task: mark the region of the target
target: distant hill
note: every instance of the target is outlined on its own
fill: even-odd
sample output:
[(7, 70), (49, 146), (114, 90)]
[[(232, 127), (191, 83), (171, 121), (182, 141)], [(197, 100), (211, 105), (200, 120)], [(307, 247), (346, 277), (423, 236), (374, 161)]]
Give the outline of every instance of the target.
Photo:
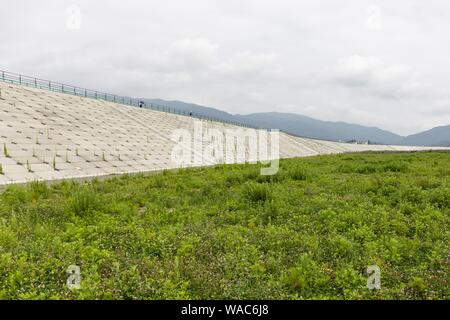
[(415, 145), (438, 146), (450, 146), (450, 125), (442, 126), (436, 127), (426, 131), (408, 136), (402, 139), (402, 144), (409, 145)]
[(160, 99), (140, 99), (145, 102), (158, 105), (161, 105), (176, 109), (179, 111), (183, 111), (187, 113), (191, 112), (202, 115), (219, 119), (229, 121), (237, 121), (236, 116), (220, 110), (214, 108), (202, 106), (195, 104), (178, 101), (168, 101)]
[(405, 137), (399, 135), (376, 127), (369, 127), (356, 124), (318, 120), (307, 116), (297, 114), (273, 112), (265, 113), (256, 113), (244, 115), (234, 115), (217, 109), (179, 101), (170, 101), (159, 99), (141, 99), (147, 103), (163, 105), (181, 111), (188, 113), (190, 112), (222, 120), (243, 123), (256, 127), (278, 129), (299, 136), (320, 139), (335, 141), (347, 141), (351, 140), (362, 141), (369, 141), (372, 143), (389, 144), (410, 145), (439, 146), (450, 146), (450, 126), (437, 127), (427, 131)]
[(338, 141), (340, 140), (347, 141), (349, 140), (364, 141), (370, 140), (372, 142), (381, 143), (396, 144), (400, 142), (402, 137), (393, 133), (373, 127), (366, 127), (361, 125), (338, 122), (322, 121), (305, 116), (296, 114), (286, 113), (271, 112), (269, 113), (259, 113), (239, 116), (242, 122), (265, 128), (278, 128), (284, 131), (300, 136), (321, 139)]

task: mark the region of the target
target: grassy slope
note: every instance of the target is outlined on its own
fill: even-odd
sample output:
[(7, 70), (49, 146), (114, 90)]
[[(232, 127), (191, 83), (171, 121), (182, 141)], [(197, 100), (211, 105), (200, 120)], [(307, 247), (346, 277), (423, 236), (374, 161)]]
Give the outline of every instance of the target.
[[(282, 161), (280, 173), (271, 178), (260, 176), (257, 165), (218, 166), (214, 168), (185, 170), (150, 176), (128, 176), (83, 184), (68, 182), (47, 186), (37, 182), (24, 187), (12, 186), (0, 195), (0, 298), (126, 298), (166, 299), (181, 298), (347, 298), (414, 298), (449, 299), (450, 189), (450, 155), (445, 153), (423, 153), (419, 154), (362, 154), (327, 156)], [(67, 267), (72, 264), (80, 265), (82, 275), (82, 289), (70, 292), (65, 286)], [(365, 270), (371, 264), (377, 264), (382, 270), (381, 290), (374, 292), (367, 290)]]

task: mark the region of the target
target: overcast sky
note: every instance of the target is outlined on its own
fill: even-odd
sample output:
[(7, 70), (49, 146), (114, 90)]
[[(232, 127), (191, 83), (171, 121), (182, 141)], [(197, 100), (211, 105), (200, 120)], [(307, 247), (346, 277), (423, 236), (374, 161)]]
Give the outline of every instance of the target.
[(308, 1), (292, 0), (176, 0), (154, 1), (120, 0), (39, 1), (11, 0), (2, 2), (0, 10), (0, 69), (124, 95), (186, 101), (214, 107), (233, 113), (248, 113), (274, 111), (298, 113), (324, 120), (343, 121), (379, 127), (401, 134), (410, 134), (436, 126), (450, 124), (450, 2), (445, 0), (393, 0), (381, 1), (347, 0)]

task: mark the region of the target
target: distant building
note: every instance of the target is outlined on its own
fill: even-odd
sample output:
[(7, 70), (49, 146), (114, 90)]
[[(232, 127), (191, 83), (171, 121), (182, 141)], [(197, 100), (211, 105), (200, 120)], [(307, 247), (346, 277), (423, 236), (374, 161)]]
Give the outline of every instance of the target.
[[(345, 143), (356, 144), (360, 144), (367, 145), (371, 144), (369, 140), (362, 141), (358, 141), (358, 140), (353, 139), (351, 140), (346, 140)], [(339, 140), (339, 142), (342, 142), (342, 140)]]

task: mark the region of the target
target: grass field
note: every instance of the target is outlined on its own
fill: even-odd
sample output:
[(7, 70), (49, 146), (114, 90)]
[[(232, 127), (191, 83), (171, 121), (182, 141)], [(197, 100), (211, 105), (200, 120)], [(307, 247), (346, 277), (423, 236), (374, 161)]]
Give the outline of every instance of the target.
[[(450, 153), (405, 153), (400, 154), (343, 154), (281, 161), (279, 174), (271, 177), (259, 175), (259, 165), (226, 165), (202, 169), (187, 169), (154, 175), (125, 176), (103, 181), (94, 180), (88, 183), (63, 182), (49, 186), (42, 183), (8, 187), (0, 196), (0, 298), (9, 299), (219, 299), (450, 299)], [(381, 270), (381, 290), (369, 290), (366, 286), (368, 265), (377, 265)], [(69, 290), (66, 286), (68, 265), (78, 265), (81, 271), (81, 289)]]

